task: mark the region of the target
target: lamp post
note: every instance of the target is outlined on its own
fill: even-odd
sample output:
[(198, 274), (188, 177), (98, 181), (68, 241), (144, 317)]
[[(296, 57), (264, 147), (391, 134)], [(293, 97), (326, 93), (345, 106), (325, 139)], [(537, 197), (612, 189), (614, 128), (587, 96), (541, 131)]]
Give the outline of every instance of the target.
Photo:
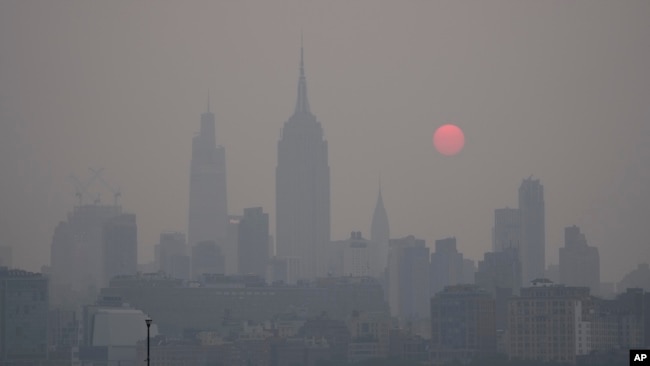
[(150, 364), (150, 328), (152, 321), (152, 319), (148, 318), (144, 320), (147, 326), (147, 357), (146, 362), (147, 360), (147, 366), (151, 365)]

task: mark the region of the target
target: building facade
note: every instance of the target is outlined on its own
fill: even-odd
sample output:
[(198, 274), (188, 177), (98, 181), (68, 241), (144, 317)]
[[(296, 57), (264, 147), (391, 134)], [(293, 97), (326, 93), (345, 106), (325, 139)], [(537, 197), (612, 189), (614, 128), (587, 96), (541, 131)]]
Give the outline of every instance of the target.
[(559, 362), (574, 364), (577, 356), (588, 354), (592, 349), (592, 338), (590, 317), (592, 306), (588, 287), (568, 287), (560, 285), (555, 285), (545, 281), (541, 285), (537, 283), (532, 287), (521, 288), (521, 296), (511, 298), (509, 302), (508, 315), (508, 355), (511, 360), (531, 360), (547, 362)]

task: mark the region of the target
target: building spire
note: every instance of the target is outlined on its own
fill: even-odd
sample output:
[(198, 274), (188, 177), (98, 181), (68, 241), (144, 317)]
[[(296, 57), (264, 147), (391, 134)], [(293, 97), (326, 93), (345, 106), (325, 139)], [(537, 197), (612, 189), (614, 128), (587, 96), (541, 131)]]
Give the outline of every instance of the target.
[(381, 173), (379, 173), (378, 176), (378, 181), (379, 193), (381, 196)]
[(301, 30), (301, 34), (300, 53), (300, 77), (305, 77), (304, 70), (304, 58), (303, 39), (303, 34)]
[(207, 113), (210, 113), (210, 91), (208, 88), (207, 97)]
[(307, 97), (307, 90), (305, 73), (304, 68), (304, 57), (303, 40), (302, 31), (301, 34), (300, 59), (300, 72), (298, 84), (298, 92), (296, 105), (295, 109), (294, 114), (304, 113), (311, 114)]

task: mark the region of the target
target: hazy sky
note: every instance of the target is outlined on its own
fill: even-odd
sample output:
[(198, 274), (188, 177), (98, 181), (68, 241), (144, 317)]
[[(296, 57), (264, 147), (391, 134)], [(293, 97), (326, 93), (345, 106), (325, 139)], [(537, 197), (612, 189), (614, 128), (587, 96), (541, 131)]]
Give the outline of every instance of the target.
[[(76, 202), (70, 173), (87, 179), (90, 167), (105, 169), (104, 179), (123, 190), (123, 208), (137, 214), (140, 262), (151, 260), (161, 230), (186, 230), (191, 139), (198, 128), (209, 88), (217, 123), (217, 139), (226, 149), (230, 213), (240, 215), (244, 207), (263, 206), (274, 229), (275, 171), (279, 131), (294, 109), (298, 73), (300, 33), (304, 34), (306, 71), (311, 109), (322, 123), (328, 143), (331, 174), (332, 239), (342, 239), (358, 229), (367, 237), (380, 173), (393, 238), (413, 234), (432, 244), (435, 239), (456, 235), (460, 251), (474, 260), (490, 249), (494, 208), (517, 206), (517, 191), (522, 179), (534, 174), (545, 186), (547, 222), (547, 263), (556, 263), (564, 227), (577, 224), (600, 251), (603, 280), (617, 281), (639, 262), (650, 261), (650, 1), (168, 1), (0, 1), (0, 244), (14, 246), (14, 264), (35, 271), (48, 262), (52, 231)], [(441, 157), (432, 147), (431, 134), (442, 123), (457, 123), (466, 133), (466, 148), (456, 157)], [(102, 193), (103, 202), (111, 202), (110, 193), (97, 184), (89, 191)]]

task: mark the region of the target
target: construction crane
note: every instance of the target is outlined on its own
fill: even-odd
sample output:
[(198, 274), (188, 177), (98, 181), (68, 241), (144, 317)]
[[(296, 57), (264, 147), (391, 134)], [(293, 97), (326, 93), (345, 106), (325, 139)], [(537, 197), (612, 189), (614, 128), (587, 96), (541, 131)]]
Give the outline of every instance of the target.
[(98, 169), (89, 168), (92, 173), (93, 173), (93, 177), (97, 177), (104, 187), (108, 189), (113, 195), (114, 203), (113, 201), (114, 206), (118, 206), (118, 201), (121, 196), (121, 192), (119, 186), (118, 188), (114, 188), (109, 184), (106, 181), (101, 175), (103, 169)]
[(100, 176), (103, 170), (104, 169), (94, 170), (90, 169), (94, 172), (89, 179), (89, 180), (84, 183), (73, 174), (70, 174), (69, 178), (72, 180), (75, 185), (75, 195), (79, 202), (79, 206), (82, 206), (84, 199), (87, 195), (87, 191), (91, 184), (93, 184)]

